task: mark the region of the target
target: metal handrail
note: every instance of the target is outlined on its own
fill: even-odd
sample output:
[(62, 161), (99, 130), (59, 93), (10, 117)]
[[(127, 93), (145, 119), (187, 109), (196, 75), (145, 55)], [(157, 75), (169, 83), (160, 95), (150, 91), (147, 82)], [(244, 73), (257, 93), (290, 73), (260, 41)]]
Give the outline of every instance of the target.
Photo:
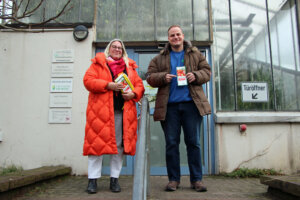
[(150, 117), (149, 110), (149, 103), (147, 97), (143, 97), (142, 101), (140, 118), (139, 121), (138, 132), (138, 136), (134, 166), (134, 172), (133, 187), (132, 200), (146, 200), (147, 198), (147, 194), (149, 194), (149, 187), (150, 163), (149, 159), (150, 143), (150, 131), (149, 133), (150, 128), (149, 121)]

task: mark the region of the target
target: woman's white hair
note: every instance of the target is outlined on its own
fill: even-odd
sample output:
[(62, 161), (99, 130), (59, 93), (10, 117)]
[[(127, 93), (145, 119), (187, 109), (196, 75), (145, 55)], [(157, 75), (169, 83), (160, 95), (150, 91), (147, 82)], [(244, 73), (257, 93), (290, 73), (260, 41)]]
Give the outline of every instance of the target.
[(127, 67), (129, 66), (128, 61), (128, 55), (125, 48), (124, 43), (123, 44), (122, 40), (118, 39), (115, 39), (111, 40), (105, 49), (104, 53), (107, 59), (110, 56), (109, 51), (110, 48), (113, 42), (117, 41), (121, 43), (122, 47), (122, 57)]

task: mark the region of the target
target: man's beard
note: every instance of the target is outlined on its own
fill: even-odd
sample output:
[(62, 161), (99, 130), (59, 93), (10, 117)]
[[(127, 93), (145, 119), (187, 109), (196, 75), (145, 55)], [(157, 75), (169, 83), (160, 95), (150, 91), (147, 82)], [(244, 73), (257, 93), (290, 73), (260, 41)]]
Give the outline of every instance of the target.
[(181, 46), (181, 44), (176, 44), (171, 46), (175, 49), (179, 49)]

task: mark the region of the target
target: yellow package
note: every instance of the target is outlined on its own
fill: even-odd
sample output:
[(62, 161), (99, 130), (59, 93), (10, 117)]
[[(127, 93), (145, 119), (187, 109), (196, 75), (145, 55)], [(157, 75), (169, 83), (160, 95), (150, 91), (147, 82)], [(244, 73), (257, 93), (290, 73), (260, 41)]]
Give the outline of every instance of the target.
[(124, 87), (122, 90), (122, 92), (133, 91), (134, 89), (134, 88), (131, 82), (126, 74), (122, 72), (123, 73), (118, 74), (118, 76), (115, 80), (116, 83), (122, 83)]

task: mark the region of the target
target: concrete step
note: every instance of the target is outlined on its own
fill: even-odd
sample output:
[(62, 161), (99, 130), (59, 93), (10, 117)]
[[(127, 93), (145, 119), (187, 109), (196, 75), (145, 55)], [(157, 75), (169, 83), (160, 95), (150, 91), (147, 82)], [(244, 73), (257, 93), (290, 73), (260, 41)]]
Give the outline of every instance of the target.
[(260, 177), (260, 182), (263, 184), (268, 185), (270, 191), (276, 190), (277, 192), (278, 190), (288, 194), (292, 195), (296, 197), (300, 197), (300, 174), (295, 174), (297, 175), (281, 176), (264, 176)]
[(8, 175), (0, 176), (0, 192), (3, 192), (18, 188), (32, 184), (36, 183), (37, 182), (49, 179), (59, 176), (63, 175), (67, 175), (71, 173), (71, 167), (63, 166), (64, 165), (60, 165), (58, 166), (46, 166), (38, 168), (23, 171), (9, 174)]

